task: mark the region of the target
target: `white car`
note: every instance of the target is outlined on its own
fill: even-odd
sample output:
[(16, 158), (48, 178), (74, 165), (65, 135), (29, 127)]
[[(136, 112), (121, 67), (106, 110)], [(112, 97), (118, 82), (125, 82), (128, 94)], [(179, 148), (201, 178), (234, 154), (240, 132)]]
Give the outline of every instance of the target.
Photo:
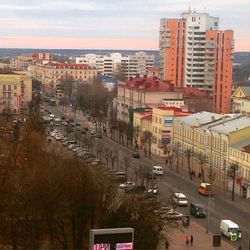
[(179, 206), (186, 206), (188, 205), (188, 201), (186, 197), (183, 193), (181, 193), (177, 192), (179, 193), (174, 193), (173, 199), (174, 203), (178, 205)]
[(135, 184), (134, 182), (127, 181), (129, 182), (125, 182), (119, 185), (121, 189), (122, 188), (123, 189), (132, 188), (136, 185)]

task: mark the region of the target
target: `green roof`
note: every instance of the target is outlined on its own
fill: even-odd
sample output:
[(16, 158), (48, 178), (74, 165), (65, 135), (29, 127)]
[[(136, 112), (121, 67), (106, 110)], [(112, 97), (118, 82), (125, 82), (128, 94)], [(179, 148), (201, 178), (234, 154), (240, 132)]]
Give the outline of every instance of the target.
[(246, 97), (249, 97), (250, 95), (250, 86), (240, 86), (240, 88), (244, 93)]
[(0, 83), (16, 83), (20, 81), (23, 77), (24, 76), (18, 75), (0, 75)]

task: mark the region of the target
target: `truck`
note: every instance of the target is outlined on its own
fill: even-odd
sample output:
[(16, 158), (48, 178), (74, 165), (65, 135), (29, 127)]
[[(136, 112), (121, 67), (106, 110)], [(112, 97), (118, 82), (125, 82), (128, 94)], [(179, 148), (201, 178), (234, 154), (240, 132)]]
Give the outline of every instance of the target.
[(220, 230), (221, 234), (226, 236), (230, 241), (236, 241), (241, 239), (241, 232), (238, 225), (232, 221), (230, 220), (221, 220), (220, 226)]

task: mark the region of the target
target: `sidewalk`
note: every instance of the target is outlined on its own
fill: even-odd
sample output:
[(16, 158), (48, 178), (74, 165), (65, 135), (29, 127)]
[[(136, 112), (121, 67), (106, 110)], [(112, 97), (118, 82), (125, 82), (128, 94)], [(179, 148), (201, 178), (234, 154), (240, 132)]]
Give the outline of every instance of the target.
[[(179, 221), (179, 225), (169, 232), (165, 232), (165, 236), (163, 232), (163, 239), (159, 244), (156, 250), (165, 250), (166, 233), (167, 234), (169, 235), (168, 242), (169, 240), (169, 250), (180, 250), (185, 249), (200, 250), (204, 249), (205, 250), (215, 249), (226, 250), (231, 250), (236, 249), (230, 245), (223, 236), (221, 239), (221, 247), (217, 248), (216, 248), (212, 246), (213, 242), (213, 234), (209, 233), (208, 235), (205, 230), (205, 229), (196, 223), (195, 222), (191, 222), (190, 226), (187, 228), (182, 227)], [(193, 246), (190, 245), (186, 246), (185, 239), (186, 234), (187, 235), (193, 235), (194, 239), (193, 244)]]

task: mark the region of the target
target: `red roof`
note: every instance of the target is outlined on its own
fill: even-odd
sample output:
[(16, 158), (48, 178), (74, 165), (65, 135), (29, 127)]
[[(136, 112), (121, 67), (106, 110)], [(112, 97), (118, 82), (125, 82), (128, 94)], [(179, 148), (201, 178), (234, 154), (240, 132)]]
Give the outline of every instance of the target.
[(158, 107), (159, 109), (166, 110), (173, 110), (174, 112), (174, 116), (186, 116), (191, 114), (193, 113), (187, 112), (182, 111), (182, 110), (181, 108), (173, 107), (168, 107), (162, 106), (164, 107)]
[(199, 89), (192, 87), (184, 87), (183, 90), (183, 98), (191, 98), (193, 97), (202, 98), (206, 97), (204, 98), (209, 98), (210, 96), (208, 92), (199, 90)]
[(173, 84), (169, 81), (164, 81), (154, 78), (139, 77), (135, 77), (135, 78), (128, 80), (127, 81), (119, 82), (119, 87), (133, 89), (144, 92), (172, 92), (176, 91)]
[(141, 119), (143, 120), (147, 120), (151, 122), (152, 122), (152, 111), (150, 114), (146, 115)]
[(59, 69), (93, 69), (94, 67), (89, 66), (91, 65), (85, 64), (70, 64), (55, 62), (51, 62), (47, 64), (44, 66), (49, 67), (53, 67)]

